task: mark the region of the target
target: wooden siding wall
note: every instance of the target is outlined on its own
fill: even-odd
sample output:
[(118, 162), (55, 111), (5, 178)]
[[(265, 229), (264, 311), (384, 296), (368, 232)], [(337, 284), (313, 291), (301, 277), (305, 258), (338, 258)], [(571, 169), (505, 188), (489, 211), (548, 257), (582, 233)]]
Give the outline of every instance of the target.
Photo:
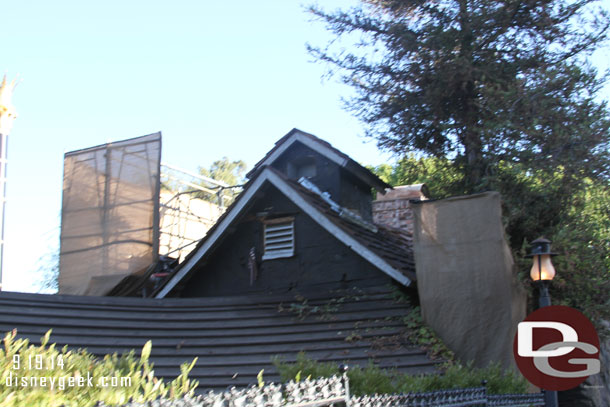
[[(194, 271), (192, 277), (185, 284), (180, 296), (189, 297), (216, 295), (230, 295), (259, 292), (284, 292), (295, 289), (305, 289), (309, 287), (322, 286), (326, 289), (373, 286), (390, 282), (390, 278), (322, 228), (285, 197), (274, 187), (269, 186), (230, 234), (226, 236), (213, 253), (208, 255), (209, 261)], [(295, 255), (291, 257), (262, 261), (263, 247), (263, 225), (261, 219), (264, 213), (267, 218), (286, 216), (295, 216)], [(258, 276), (254, 284), (250, 286), (250, 272), (248, 268), (248, 255), (252, 247), (256, 247), (256, 255), (258, 266)]]
[(86, 348), (95, 355), (140, 350), (147, 340), (152, 340), (152, 355), (156, 376), (168, 379), (177, 377), (181, 363), (200, 358), (190, 376), (200, 383), (199, 391), (254, 384), (260, 370), (265, 368), (265, 381), (278, 381), (279, 377), (271, 362), (272, 357), (277, 356), (288, 362), (294, 361), (300, 350), (316, 360), (339, 362), (346, 361), (352, 365), (367, 365), (370, 359), (385, 369), (394, 367), (403, 372), (422, 373), (435, 371), (435, 365), (422, 350), (409, 344), (405, 339), (402, 318), (409, 310), (408, 305), (392, 302), (387, 286), (365, 290), (353, 290), (342, 293), (309, 295), (307, 304), (302, 297), (286, 296), (267, 296), (215, 297), (192, 299), (154, 299), (66, 296), (1, 292), (0, 297), (0, 332), (18, 329), (18, 335), (38, 344), (41, 336), (52, 328), (51, 342), (75, 348)]
[(356, 212), (365, 220), (372, 223), (373, 219), (372, 218), (372, 188), (368, 186), (363, 182), (355, 177), (344, 169), (341, 169), (340, 187), (341, 205)]
[(329, 192), (333, 200), (342, 206), (357, 211), (365, 220), (372, 221), (372, 198), (371, 187), (367, 186), (364, 182), (358, 179), (334, 162), (304, 145), (299, 143), (295, 143), (279, 158), (273, 163), (273, 167), (287, 176), (289, 163), (297, 161), (303, 157), (311, 157), (316, 163), (317, 171), (317, 175), (309, 179), (324, 192)]

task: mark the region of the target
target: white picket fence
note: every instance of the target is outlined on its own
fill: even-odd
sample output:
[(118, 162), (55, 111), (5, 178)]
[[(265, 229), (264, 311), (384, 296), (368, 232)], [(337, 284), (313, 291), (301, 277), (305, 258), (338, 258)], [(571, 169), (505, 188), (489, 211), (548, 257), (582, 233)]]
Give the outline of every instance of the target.
[(163, 399), (145, 403), (129, 403), (124, 407), (318, 407), (327, 406), (364, 407), (539, 407), (545, 405), (543, 393), (527, 394), (489, 395), (485, 386), (480, 387), (419, 393), (372, 395), (356, 397), (350, 395), (348, 378), (345, 372), (343, 375), (296, 382), (292, 381), (284, 384), (269, 384), (240, 389), (234, 388), (221, 392), (210, 391), (206, 394), (192, 398), (188, 397), (177, 400)]

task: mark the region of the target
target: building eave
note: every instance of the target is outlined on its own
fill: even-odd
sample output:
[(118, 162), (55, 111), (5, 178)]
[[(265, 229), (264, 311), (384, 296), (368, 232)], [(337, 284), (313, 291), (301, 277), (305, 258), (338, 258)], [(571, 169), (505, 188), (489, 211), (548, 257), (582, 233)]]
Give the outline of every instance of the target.
[(247, 209), (261, 187), (266, 183), (273, 185), (314, 221), (371, 264), (403, 285), (408, 286), (412, 285), (412, 280), (381, 257), (333, 222), (322, 212), (310, 203), (272, 168), (264, 167), (240, 195), (237, 200), (228, 210), (211, 231), (200, 243), (198, 248), (181, 264), (177, 271), (158, 292), (154, 297), (159, 298), (164, 298), (183, 280), (214, 247), (230, 227)]

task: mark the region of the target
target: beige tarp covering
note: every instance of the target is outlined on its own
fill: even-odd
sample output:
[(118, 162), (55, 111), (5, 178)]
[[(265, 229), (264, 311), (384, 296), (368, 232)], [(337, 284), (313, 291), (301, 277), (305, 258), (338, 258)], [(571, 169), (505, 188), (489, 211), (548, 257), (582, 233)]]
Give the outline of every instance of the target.
[(463, 361), (473, 360), (476, 366), (484, 367), (491, 361), (499, 361), (506, 367), (514, 365), (512, 349), (512, 344), (517, 325), (525, 316), (526, 300), (524, 291), (516, 280), (512, 256), (505, 240), (501, 217), (500, 195), (496, 192), (478, 194), (435, 201), (426, 201), (413, 205), (415, 220), (414, 246), (416, 263), (418, 291), (424, 320), (456, 354)]
[(67, 153), (64, 159), (64, 172), (59, 287), (59, 294), (94, 295), (103, 295), (126, 276), (145, 269), (155, 260), (158, 252), (159, 230), (159, 175), (161, 148), (161, 133), (150, 135)]

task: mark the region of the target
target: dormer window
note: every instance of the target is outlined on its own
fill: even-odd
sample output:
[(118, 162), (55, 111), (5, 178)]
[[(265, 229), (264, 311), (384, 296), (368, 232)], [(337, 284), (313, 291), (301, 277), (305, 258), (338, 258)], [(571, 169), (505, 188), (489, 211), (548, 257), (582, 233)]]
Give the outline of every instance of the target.
[(309, 178), (314, 178), (317, 174), (317, 163), (314, 157), (308, 156), (306, 157), (302, 157), (289, 163), (287, 168), (288, 176), (293, 179), (297, 180), (302, 177)]
[(295, 248), (294, 217), (283, 217), (264, 221), (264, 252), (262, 260), (267, 260), (290, 257), (294, 256)]

